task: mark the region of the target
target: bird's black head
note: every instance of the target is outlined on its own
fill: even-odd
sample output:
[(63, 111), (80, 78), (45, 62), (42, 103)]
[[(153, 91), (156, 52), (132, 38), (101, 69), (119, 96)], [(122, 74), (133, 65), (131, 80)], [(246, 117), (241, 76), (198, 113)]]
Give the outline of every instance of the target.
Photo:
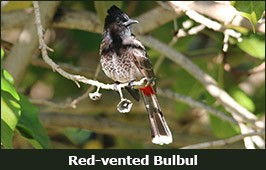
[(132, 24), (137, 23), (139, 22), (136, 20), (130, 19), (124, 12), (120, 10), (117, 6), (113, 5), (107, 12), (108, 14), (105, 19), (105, 24), (104, 28), (106, 29), (108, 27), (113, 24), (114, 25), (116, 25), (123, 28), (124, 27), (128, 27)]

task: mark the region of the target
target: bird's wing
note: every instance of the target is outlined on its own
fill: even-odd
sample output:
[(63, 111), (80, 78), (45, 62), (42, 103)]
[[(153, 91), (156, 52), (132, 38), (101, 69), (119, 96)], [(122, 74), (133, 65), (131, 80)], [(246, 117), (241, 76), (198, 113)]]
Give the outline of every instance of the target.
[[(123, 40), (123, 45), (124, 49), (123, 53), (128, 56), (131, 56), (134, 63), (139, 70), (143, 75), (143, 77), (150, 78), (155, 78), (155, 75), (153, 70), (152, 65), (144, 47), (141, 43), (141, 42), (136, 39), (135, 36), (132, 36), (128, 38)], [(156, 88), (155, 86), (154, 91)]]
[(154, 73), (151, 62), (150, 61), (149, 57), (146, 52), (147, 51), (143, 51), (138, 49), (133, 49), (134, 61), (137, 66), (145, 77), (150, 78), (154, 78)]
[(130, 52), (133, 58), (134, 62), (136, 65), (140, 70), (145, 77), (150, 78), (154, 78), (154, 73), (151, 62), (150, 61), (149, 56), (148, 56), (144, 47), (141, 43), (142, 42), (138, 41), (134, 36), (133, 40), (130, 41), (131, 46), (128, 51), (129, 52)]
[[(144, 77), (149, 78), (154, 78), (155, 81), (155, 75), (152, 66), (151, 62), (148, 55), (147, 54), (145, 49), (139, 41), (135, 39), (135, 42), (138, 42), (136, 43), (141, 45), (136, 47), (131, 47), (131, 50), (128, 51), (132, 51), (134, 63), (136, 64), (137, 68), (139, 68), (140, 72), (142, 73)], [(154, 80), (154, 83), (153, 88), (156, 93), (156, 84)]]

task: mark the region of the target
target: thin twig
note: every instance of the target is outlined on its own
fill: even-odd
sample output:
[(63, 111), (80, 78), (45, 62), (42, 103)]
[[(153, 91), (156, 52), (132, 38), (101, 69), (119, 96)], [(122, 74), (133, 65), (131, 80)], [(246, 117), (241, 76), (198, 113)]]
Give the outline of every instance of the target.
[[(255, 149), (255, 146), (250, 136), (247, 136), (243, 138), (244, 144), (246, 149)], [(254, 132), (254, 130), (253, 130), (248, 127), (243, 123), (239, 123), (240, 130), (241, 134), (245, 134)]]
[[(31, 103), (36, 104), (44, 105), (49, 106), (53, 108), (61, 109), (65, 109), (70, 107), (72, 108), (76, 108), (77, 103), (87, 98), (94, 88), (94, 86), (90, 86), (86, 92), (80, 96), (73, 100), (71, 101), (73, 102), (68, 102), (65, 104), (59, 104), (43, 99), (38, 99), (30, 98)], [(100, 71), (100, 64), (98, 64), (95, 74), (93, 79), (96, 80), (99, 75)], [(72, 68), (72, 66), (70, 65), (68, 66), (67, 64), (68, 68)], [(80, 68), (75, 68), (76, 70)]]
[[(105, 84), (95, 80), (88, 79), (83, 76), (70, 74), (61, 69), (59, 65), (58, 65), (48, 56), (47, 49), (49, 49), (49, 47), (45, 44), (44, 39), (43, 28), (41, 23), (40, 16), (39, 5), (37, 1), (33, 1), (34, 10), (35, 14), (35, 22), (37, 27), (37, 31), (39, 39), (40, 49), (41, 47), (42, 56), (45, 62), (52, 67), (53, 71), (55, 71), (62, 75), (64, 77), (73, 81), (79, 86), (78, 82), (83, 82), (81, 83), (88, 84), (93, 86), (97, 86), (99, 88), (113, 90), (115, 85), (116, 84)], [(145, 78), (142, 79), (142, 80), (134, 82), (132, 85), (135, 87), (133, 88), (141, 88), (147, 83), (147, 79)], [(123, 88), (129, 85), (127, 84), (129, 83), (126, 83), (122, 84), (116, 85), (117, 88)]]
[(265, 132), (263, 131), (261, 132), (255, 132), (243, 134), (239, 135), (226, 139), (219, 140), (208, 142), (192, 145), (186, 146), (179, 149), (203, 149), (214, 147), (227, 145), (233, 143), (234, 143), (241, 140), (246, 137), (256, 136), (260, 136), (265, 137)]
[[(178, 33), (175, 37), (174, 35), (171, 41), (170, 41), (168, 45), (170, 46), (168, 47), (173, 47), (173, 45), (177, 42), (179, 38), (184, 37), (188, 35), (194, 35), (196, 34), (205, 28), (205, 26), (204, 25), (201, 25), (194, 27), (188, 30), (187, 34), (183, 28), (182, 28), (178, 30)], [(158, 70), (159, 67), (162, 63), (165, 57), (164, 55), (161, 55), (158, 59), (154, 66), (154, 70), (155, 74), (159, 71)]]
[(264, 129), (264, 124), (260, 121), (258, 120), (256, 116), (240, 105), (226, 92), (218, 86), (217, 82), (209, 75), (202, 70), (185, 56), (182, 54), (171, 48), (167, 45), (163, 43), (151, 36), (138, 36), (139, 39), (147, 46), (153, 49), (160, 49), (160, 53), (166, 56), (173, 61), (178, 64), (179, 64), (193, 76), (204, 86), (211, 95), (218, 99), (227, 111), (237, 116), (236, 120), (240, 122), (247, 122), (251, 124), (251, 126), (255, 127), (259, 129)]
[(228, 34), (224, 34), (224, 37), (223, 44), (224, 42), (223, 49), (222, 48), (223, 52), (227, 52), (228, 51), (229, 43), (228, 44), (229, 39), (229, 35)]
[(188, 35), (195, 35), (196, 34), (205, 28), (205, 26), (201, 24), (202, 25), (200, 25), (193, 27), (186, 32), (182, 27), (178, 32), (177, 37), (179, 38), (184, 37)]
[(207, 105), (207, 104), (197, 101), (190, 97), (175, 93), (168, 90), (162, 90), (158, 88), (157, 91), (158, 95), (163, 96), (176, 101), (180, 102), (185, 103), (192, 107), (195, 107), (203, 109), (216, 116), (221, 118), (222, 120), (227, 121), (236, 125), (237, 125), (238, 122), (233, 118), (227, 115), (221, 111), (217, 110), (216, 109), (212, 107)]
[[(194, 10), (201, 14), (209, 17), (227, 25), (229, 23), (234, 26), (243, 27), (244, 27), (252, 31), (252, 25), (248, 19), (240, 15), (238, 11), (230, 4), (224, 4), (218, 3), (215, 1), (194, 1), (189, 7)], [(257, 23), (255, 26), (256, 32), (260, 32), (265, 34), (265, 22), (263, 23)]]
[(174, 10), (179, 12), (180, 9), (182, 9), (187, 16), (197, 22), (202, 24), (211, 29), (224, 33), (224, 43), (223, 50), (225, 53), (228, 49), (228, 44), (229, 36), (236, 38), (239, 42), (242, 41), (241, 37), (241, 33), (235, 31), (231, 29), (227, 29), (227, 25), (230, 24), (235, 17), (235, 16), (229, 21), (227, 21), (226, 25), (221, 25), (221, 24), (206, 17), (204, 17), (204, 16), (189, 8), (188, 5), (184, 5), (183, 3), (179, 2), (169, 2), (169, 3), (174, 9)]
[[(264, 125), (259, 121), (257, 119), (254, 115), (241, 106), (236, 102), (223, 90), (219, 88), (215, 80), (207, 74), (205, 73), (197, 66), (181, 54), (177, 53), (176, 51), (171, 49), (171, 48), (155, 39), (150, 36), (140, 36), (142, 42), (154, 49), (161, 49), (160, 52), (168, 57), (174, 61), (180, 64), (197, 79), (198, 79), (211, 94), (218, 99), (219, 99), (226, 109), (233, 114), (237, 114), (238, 118), (237, 120), (241, 122), (244, 121), (248, 122), (256, 127), (260, 128), (264, 128)], [(77, 81), (99, 87), (105, 89), (113, 89), (114, 85), (104, 84), (94, 80), (86, 79), (84, 76), (74, 75), (67, 73), (63, 70), (50, 59), (47, 54), (46, 46), (43, 39), (42, 27), (40, 21), (37, 13), (36, 15), (36, 22), (38, 30), (39, 40), (40, 44), (42, 48), (42, 54), (43, 58), (52, 68), (63, 76), (74, 81)], [(138, 82), (134, 82), (135, 88), (140, 88), (145, 84), (145, 80), (143, 79)], [(118, 85), (122, 88), (126, 87), (129, 84), (126, 83)], [(40, 12), (37, 10), (35, 10), (35, 13)], [(36, 1), (34, 7), (37, 3)]]
[(33, 104), (39, 104), (48, 106), (54, 108), (64, 108), (65, 106), (66, 105), (60, 104), (59, 104), (49, 101), (45, 99), (41, 99), (29, 98), (30, 102)]
[[(79, 66), (75, 66), (71, 64), (67, 63), (58, 62), (58, 66), (59, 64), (61, 68), (68, 72), (75, 74), (79, 74), (86, 75), (86, 77), (91, 78), (93, 78), (95, 75), (95, 69), (91, 68), (83, 67)], [(35, 66), (46, 68), (51, 68), (42, 58), (38, 58), (34, 56), (33, 56), (31, 60), (31, 64)], [(104, 76), (104, 73), (100, 73), (97, 78), (102, 80), (106, 80), (106, 76)]]
[[(27, 67), (30, 62), (31, 57), (35, 54), (34, 53), (38, 47), (38, 36), (36, 33), (36, 28), (34, 24), (34, 15), (33, 13), (30, 15), (26, 15), (27, 19), (22, 23), (23, 29), (21, 30), (16, 42), (15, 42), (8, 55), (3, 62), (3, 66), (12, 76), (14, 80), (15, 84), (15, 86), (19, 84)], [(49, 26), (57, 9), (57, 8), (60, 3), (60, 1), (46, 1), (44, 2), (40, 2), (40, 7), (43, 12), (41, 17), (43, 17), (41, 19), (43, 23), (43, 27), (45, 28)], [(1, 11), (1, 31), (2, 29), (2, 13)], [(17, 20), (15, 16), (12, 20)], [(15, 63), (19, 63), (20, 64), (15, 64)]]
[[(154, 66), (154, 69), (155, 75), (158, 71), (159, 67), (163, 61), (165, 57), (164, 55), (161, 55), (157, 61)], [(168, 45), (170, 46), (168, 47), (171, 47), (176, 43), (178, 39), (177, 36), (174, 36), (171, 41), (170, 41)]]
[[(61, 15), (59, 20), (54, 21), (51, 26), (59, 28), (76, 29), (94, 32), (98, 33), (102, 33), (102, 28), (99, 20), (96, 14), (89, 11), (75, 10), (72, 9), (70, 10), (63, 9), (62, 15)], [(144, 34), (152, 31), (160, 26), (173, 20), (175, 14), (167, 8), (159, 7), (148, 11), (137, 18), (144, 22), (142, 25), (135, 26), (136, 30), (139, 34)], [(231, 17), (232, 19), (231, 12), (233, 16), (232, 7), (221, 5), (214, 2), (200, 1), (193, 2), (190, 8), (200, 13), (208, 16), (212, 18), (221, 22), (225, 22)], [(28, 12), (24, 10), (15, 10), (1, 13), (1, 28), (5, 29), (7, 28), (22, 27), (28, 19)], [(250, 30), (253, 30), (252, 26), (249, 21), (249, 20), (241, 16), (237, 16), (232, 21), (231, 25), (246, 28)], [(256, 32), (260, 32), (265, 34), (265, 22), (258, 22), (255, 26)], [(182, 15), (182, 11), (180, 10), (180, 16)], [(227, 14), (230, 14), (229, 18)]]
[[(72, 101), (69, 105), (70, 106), (74, 108), (76, 108), (76, 104), (81, 101), (87, 98), (94, 88), (94, 86), (90, 86), (86, 92), (87, 93), (85, 93)], [(94, 77), (94, 80), (96, 80), (100, 72), (100, 64), (98, 64)]]
[[(227, 111), (231, 113), (233, 117), (238, 123), (242, 134), (245, 133), (244, 128), (246, 126), (243, 122), (251, 123), (249, 124), (256, 129), (263, 129), (265, 128), (263, 122), (259, 121), (256, 116), (240, 105), (229, 95), (222, 89), (218, 86), (217, 82), (210, 76), (207, 74), (183, 55), (178, 53), (174, 50), (172, 49), (168, 46), (160, 42), (154, 38), (150, 36), (142, 36), (140, 38), (144, 44), (154, 49), (161, 49), (160, 52), (168, 57), (172, 60), (183, 66), (187, 71), (202, 83), (202, 84), (208, 91), (212, 96), (218, 99)], [(253, 141), (247, 137), (243, 139), (246, 141)]]
[[(237, 125), (237, 121), (233, 118), (227, 115), (221, 111), (217, 110), (214, 108), (204, 103), (197, 101), (192, 98), (188, 96), (186, 96), (176, 93), (174, 93), (168, 90), (161, 90), (159, 87), (157, 90), (157, 94), (160, 96), (162, 96), (170, 99), (173, 100), (187, 104), (192, 107), (195, 107), (203, 109), (209, 112), (209, 113), (221, 118), (223, 120), (231, 123)], [(85, 98), (87, 98), (92, 89), (93, 86), (91, 86), (86, 93), (72, 101), (71, 104), (57, 104), (50, 101), (48, 101), (44, 99), (32, 99), (31, 97), (30, 101), (34, 104), (37, 104), (49, 106), (53, 108), (62, 109), (63, 109), (70, 107), (74, 107), (72, 106), (77, 104), (77, 103)]]

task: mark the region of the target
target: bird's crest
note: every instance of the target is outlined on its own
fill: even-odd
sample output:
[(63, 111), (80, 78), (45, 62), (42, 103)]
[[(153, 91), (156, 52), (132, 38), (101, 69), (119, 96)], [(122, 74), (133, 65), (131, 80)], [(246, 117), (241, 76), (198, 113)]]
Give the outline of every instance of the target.
[(117, 6), (114, 5), (107, 11), (109, 16), (111, 16), (118, 17), (118, 16), (122, 17), (126, 20), (129, 20), (129, 16), (128, 18), (127, 14), (125, 14), (122, 10), (117, 7)]
[(107, 12), (108, 14), (105, 19), (105, 28), (109, 26), (107, 25), (114, 23), (118, 20), (119, 20), (123, 22), (125, 22), (129, 20), (129, 18), (126, 13), (125, 13), (120, 9), (116, 6), (114, 4)]

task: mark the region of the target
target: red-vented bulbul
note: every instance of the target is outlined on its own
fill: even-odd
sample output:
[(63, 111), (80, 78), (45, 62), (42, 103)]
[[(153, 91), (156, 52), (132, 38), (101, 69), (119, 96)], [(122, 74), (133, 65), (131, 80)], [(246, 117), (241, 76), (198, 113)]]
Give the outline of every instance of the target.
[[(145, 77), (150, 80), (154, 82), (155, 76), (153, 70), (152, 65), (144, 47), (136, 38), (132, 33), (131, 28), (131, 24), (138, 23), (138, 21), (131, 19), (123, 12), (116, 6), (113, 6), (107, 11), (108, 13), (105, 19), (105, 23), (104, 27), (103, 38), (100, 49), (100, 54), (101, 58), (100, 60), (102, 68), (106, 75), (110, 78), (117, 82), (124, 83), (129, 83), (134, 81), (138, 81)], [(172, 142), (172, 136), (170, 131), (161, 111), (156, 95), (156, 90), (155, 83), (152, 83), (144, 88), (140, 88), (143, 97), (150, 121), (152, 137), (152, 142), (158, 144), (168, 144)], [(139, 102), (139, 90), (131, 88), (130, 86), (126, 88), (133, 97)]]

